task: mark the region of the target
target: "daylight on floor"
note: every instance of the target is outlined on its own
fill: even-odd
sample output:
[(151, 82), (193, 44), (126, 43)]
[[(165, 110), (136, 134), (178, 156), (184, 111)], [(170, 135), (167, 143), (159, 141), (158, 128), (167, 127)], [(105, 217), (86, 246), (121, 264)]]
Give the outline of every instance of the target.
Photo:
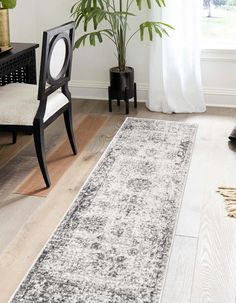
[(64, 0), (36, 1), (0, 0), (0, 303), (236, 303), (236, 0)]

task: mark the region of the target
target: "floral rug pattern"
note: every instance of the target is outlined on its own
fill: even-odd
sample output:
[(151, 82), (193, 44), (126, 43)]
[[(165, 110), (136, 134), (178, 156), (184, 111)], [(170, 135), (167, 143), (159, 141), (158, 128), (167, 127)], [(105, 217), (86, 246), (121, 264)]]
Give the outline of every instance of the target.
[(73, 204), (49, 241), (38, 259), (16, 292), (11, 302), (37, 302), (101, 303), (144, 303), (159, 302), (173, 236), (189, 167), (197, 126), (190, 124), (148, 119), (128, 118), (124, 123), (76, 198)]

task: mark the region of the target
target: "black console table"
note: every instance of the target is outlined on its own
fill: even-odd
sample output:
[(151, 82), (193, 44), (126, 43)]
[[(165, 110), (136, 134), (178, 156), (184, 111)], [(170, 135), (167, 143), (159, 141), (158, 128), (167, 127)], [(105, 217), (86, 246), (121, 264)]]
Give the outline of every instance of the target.
[(2, 86), (10, 83), (21, 82), (32, 84), (36, 84), (36, 60), (35, 49), (39, 47), (39, 44), (19, 43), (10, 43), (13, 48), (12, 50), (6, 53), (0, 53), (0, 86)]

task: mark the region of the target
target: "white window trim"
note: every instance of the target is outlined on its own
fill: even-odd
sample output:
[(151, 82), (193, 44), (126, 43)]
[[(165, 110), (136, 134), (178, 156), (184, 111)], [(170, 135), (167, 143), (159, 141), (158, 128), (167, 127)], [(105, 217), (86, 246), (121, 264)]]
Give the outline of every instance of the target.
[(202, 49), (201, 54), (201, 61), (212, 61), (229, 62), (236, 62), (236, 49)]

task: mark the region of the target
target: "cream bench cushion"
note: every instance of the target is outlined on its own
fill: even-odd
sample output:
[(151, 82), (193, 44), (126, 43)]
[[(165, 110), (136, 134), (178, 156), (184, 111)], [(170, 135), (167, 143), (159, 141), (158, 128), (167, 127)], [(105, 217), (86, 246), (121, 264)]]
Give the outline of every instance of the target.
[[(34, 118), (38, 109), (39, 105), (39, 101), (37, 100), (38, 86), (36, 85), (21, 83), (14, 83), (0, 87), (0, 124), (7, 125), (33, 125)], [(62, 92), (58, 90), (49, 96), (47, 100), (47, 104), (45, 113), (43, 121), (46, 122), (52, 115), (69, 102), (66, 96)]]

